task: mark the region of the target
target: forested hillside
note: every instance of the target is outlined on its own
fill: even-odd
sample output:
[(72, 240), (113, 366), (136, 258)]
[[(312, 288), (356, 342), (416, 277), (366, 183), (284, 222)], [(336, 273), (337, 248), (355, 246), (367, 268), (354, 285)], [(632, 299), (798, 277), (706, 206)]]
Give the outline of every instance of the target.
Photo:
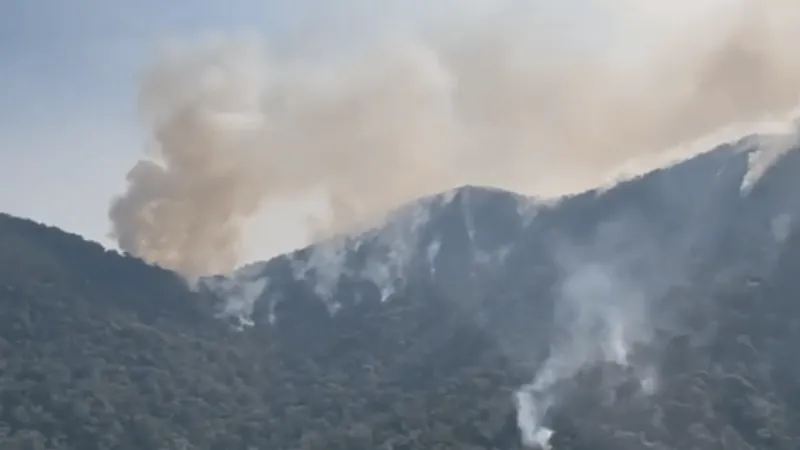
[[(669, 179), (669, 171), (626, 184), (608, 193), (578, 196), (537, 217), (538, 224), (515, 236), (524, 252), (512, 252), (502, 273), (481, 280), (482, 288), (446, 289), (434, 277), (417, 279), (383, 302), (378, 294), (348, 303), (335, 314), (302, 283), (284, 282), (274, 321), (261, 320), (243, 329), (217, 316), (221, 300), (208, 293), (193, 293), (179, 277), (57, 229), (0, 214), (0, 450), (37, 449), (208, 450), (513, 450), (521, 448), (513, 392), (531, 380), (543, 355), (529, 349), (546, 348), (559, 273), (531, 249), (553, 237), (547, 226), (581, 237), (618, 207), (641, 218), (661, 235), (684, 237), (701, 212), (718, 218), (713, 227), (694, 234), (691, 244), (707, 242), (690, 277), (663, 292), (663, 305), (681, 305), (681, 315), (645, 352), (657, 374), (657, 387), (644, 393), (630, 369), (602, 360), (584, 367), (560, 389), (561, 399), (546, 417), (554, 450), (724, 449), (797, 450), (800, 443), (800, 359), (795, 354), (800, 335), (800, 233), (793, 231), (758, 255), (751, 249), (765, 247), (765, 239), (742, 240), (768, 225), (769, 214), (758, 212), (788, 189), (791, 173), (773, 175), (747, 200), (738, 200), (739, 165), (733, 164), (713, 209), (693, 198), (667, 211), (652, 206), (667, 192), (670, 203), (685, 198), (664, 187), (685, 185), (691, 178)], [(718, 172), (712, 157), (678, 173), (705, 181), (705, 171)], [(358, 286), (342, 283), (336, 296), (355, 299)], [(486, 194), (482, 209), (499, 203), (505, 194)], [(452, 232), (457, 215), (447, 213), (446, 231)], [(660, 252), (655, 257), (676, 259), (679, 253)], [(665, 238), (667, 249), (679, 241)], [(471, 291), (475, 298), (456, 298)]]
[(468, 443), (476, 448), (513, 448), (517, 438), (510, 390), (523, 380), (478, 329), (452, 315), (431, 297), (422, 302), (402, 299), (388, 306), (366, 305), (330, 321), (324, 309), (299, 297), (292, 304), (304, 318), (284, 333), (254, 327), (241, 333), (211, 315), (208, 301), (188, 292), (174, 275), (107, 251), (72, 234), (4, 215), (0, 219), (0, 353), (1, 449), (292, 449), (461, 448)]

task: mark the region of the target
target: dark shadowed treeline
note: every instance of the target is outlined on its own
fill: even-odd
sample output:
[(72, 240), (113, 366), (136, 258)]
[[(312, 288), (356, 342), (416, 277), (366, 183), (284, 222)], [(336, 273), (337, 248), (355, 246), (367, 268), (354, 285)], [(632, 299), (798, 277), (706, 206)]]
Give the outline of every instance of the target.
[[(550, 326), (556, 273), (552, 266), (529, 272), (548, 259), (534, 244), (548, 234), (518, 236), (525, 252), (510, 256), (515, 267), (486, 282), (484, 297), (468, 299), (482, 314), (453, 297), (467, 292), (417, 280), (385, 302), (367, 296), (332, 315), (311, 291), (287, 282), (282, 293), (286, 298), (275, 306), (276, 321), (260, 320), (243, 331), (216, 316), (219, 299), (190, 291), (179, 277), (61, 231), (2, 214), (0, 230), (0, 450), (154, 450), (431, 450), (457, 449), (512, 450), (521, 448), (512, 393), (535, 376), (538, 355), (521, 358), (523, 350), (541, 346)], [(785, 189), (778, 181), (794, 179), (783, 164), (745, 200), (722, 204), (727, 194), (716, 197), (718, 223), (713, 230), (690, 228), (702, 240), (690, 242), (703, 258), (683, 284), (666, 291), (663, 305), (681, 305), (667, 330), (643, 353), (657, 375), (650, 393), (637, 384), (642, 378), (611, 361), (582, 365), (573, 377), (558, 381), (559, 402), (545, 417), (555, 450), (724, 449), (795, 450), (800, 443), (800, 361), (795, 350), (800, 338), (800, 232), (791, 231), (762, 273), (726, 270), (736, 261), (768, 261), (756, 251), (768, 241), (742, 240), (761, 224), (758, 209)], [(676, 194), (680, 208), (668, 214), (646, 208), (668, 191), (669, 177), (658, 173), (643, 181), (630, 182), (602, 195), (578, 195), (538, 218), (542, 226), (569, 223), (558, 231), (583, 237), (603, 215), (618, 208), (639, 212), (655, 231), (680, 237), (681, 219), (709, 208)], [(717, 155), (682, 170), (686, 173), (715, 169)], [(355, 288), (344, 283), (336, 296), (356, 298)], [(481, 193), (494, 205), (504, 195)], [(678, 256), (661, 252), (660, 259)], [(733, 224), (730, 218), (749, 217)]]

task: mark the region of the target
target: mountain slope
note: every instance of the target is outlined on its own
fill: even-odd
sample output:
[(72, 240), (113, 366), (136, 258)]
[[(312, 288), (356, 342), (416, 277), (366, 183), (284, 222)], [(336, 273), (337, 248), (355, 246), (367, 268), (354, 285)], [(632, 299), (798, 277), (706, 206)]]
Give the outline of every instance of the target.
[[(718, 318), (727, 315), (724, 299), (731, 295), (756, 296), (751, 287), (770, 283), (800, 211), (793, 194), (799, 188), (800, 152), (790, 151), (757, 180), (751, 179), (753, 155), (764, 138), (749, 137), (671, 167), (620, 184), (609, 190), (587, 192), (548, 205), (497, 190), (467, 187), (406, 206), (388, 225), (360, 236), (323, 243), (248, 269), (250, 279), (280, 280), (280, 284), (269, 284), (253, 307), (256, 324), (281, 324), (280, 305), (293, 296), (286, 289), (300, 290), (335, 316), (364, 300), (387, 301), (386, 291), (403, 297), (407, 287), (427, 286), (426, 295), (437, 294), (451, 310), (465, 316), (488, 335), (503, 354), (535, 380), (553, 365), (558, 369), (544, 383), (548, 396), (564, 396), (560, 386), (598, 364), (624, 364), (641, 385), (659, 366), (660, 355), (669, 350), (672, 340), (689, 339), (693, 350), (687, 357), (709, 362), (709, 340), (719, 339), (725, 324)], [(372, 276), (381, 263), (394, 278)], [(301, 313), (287, 320), (288, 324), (304, 320)], [(601, 328), (586, 335), (585, 328)], [(626, 358), (645, 359), (631, 364)], [(388, 254), (402, 257), (380, 260)], [(308, 339), (324, 340), (321, 334)]]
[[(0, 307), (3, 313), (0, 325), (0, 402), (0, 446), (4, 449), (289, 449), (296, 448), (352, 450), (394, 443), (395, 448), (434, 448), (435, 442), (501, 446), (516, 439), (508, 388), (523, 379), (479, 329), (451, 312), (432, 295), (423, 302), (398, 299), (388, 308), (366, 304), (330, 321), (324, 308), (315, 316), (314, 302), (299, 295), (289, 303), (303, 319), (290, 328), (268, 330), (256, 328), (239, 332), (203, 309), (206, 299), (185, 289), (174, 275), (103, 250), (94, 243), (24, 220), (0, 216)], [(474, 395), (484, 399), (467, 415), (458, 414)], [(308, 339), (313, 333), (326, 336), (324, 341)]]
[[(584, 260), (620, 266), (619, 270), (632, 272), (650, 290), (664, 290), (680, 284), (720, 284), (727, 278), (765, 276), (774, 265), (781, 242), (798, 218), (800, 207), (793, 194), (800, 186), (794, 174), (800, 172), (800, 152), (790, 152), (753, 186), (748, 186), (749, 162), (758, 141), (752, 137), (722, 146), (690, 160), (620, 184), (609, 190), (595, 190), (547, 203), (500, 190), (468, 186), (411, 203), (396, 211), (383, 225), (362, 234), (337, 238), (241, 270), (226, 283), (233, 287), (254, 286), (225, 312), (265, 323), (276, 321), (275, 307), (298, 290), (318, 299), (332, 312), (365, 298), (384, 301), (416, 284), (427, 284), (460, 307), (485, 301), (498, 302), (498, 291), (521, 298), (531, 296), (539, 286), (552, 286)], [(223, 276), (206, 283), (213, 290), (225, 286)]]
[[(406, 205), (384, 226), (355, 237), (334, 240), (246, 268), (233, 276), (206, 279), (200, 292), (192, 292), (174, 275), (54, 229), (0, 214), (0, 448), (5, 449), (383, 449), (520, 449), (519, 422), (513, 397), (519, 390), (551, 405), (533, 425), (555, 430), (550, 441), (555, 449), (725, 448), (796, 449), (800, 442), (800, 364), (791, 350), (800, 335), (799, 280), (800, 248), (795, 191), (800, 180), (800, 151), (791, 152), (744, 192), (750, 142), (746, 140), (602, 191), (586, 192), (551, 205), (494, 189), (466, 187)], [(236, 327), (242, 319), (255, 326)]]

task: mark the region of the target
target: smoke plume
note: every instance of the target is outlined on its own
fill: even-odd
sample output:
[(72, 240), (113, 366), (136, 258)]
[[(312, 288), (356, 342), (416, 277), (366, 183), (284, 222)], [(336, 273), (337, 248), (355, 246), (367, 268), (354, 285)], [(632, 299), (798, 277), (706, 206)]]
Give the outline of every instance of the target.
[(539, 367), (533, 380), (516, 391), (517, 420), (523, 444), (529, 447), (547, 449), (553, 431), (546, 426), (546, 417), (550, 409), (561, 403), (559, 383), (572, 379), (581, 371), (599, 363), (611, 363), (631, 369), (638, 378), (643, 392), (653, 393), (655, 379), (654, 368), (632, 357), (637, 346), (645, 346), (654, 340), (654, 324), (664, 325), (663, 321), (654, 320), (655, 306), (670, 288), (686, 280), (688, 273), (684, 272), (691, 245), (706, 238), (698, 227), (691, 226), (678, 236), (694, 241), (683, 245), (673, 239), (661, 240), (649, 231), (645, 223), (633, 216), (621, 216), (599, 224), (592, 239), (583, 244), (576, 244), (567, 240), (555, 243), (553, 249), (558, 265), (564, 276), (558, 290), (554, 319), (555, 331), (548, 356)]
[[(632, 157), (645, 162), (640, 171), (664, 152), (722, 127), (784, 117), (800, 99), (800, 3), (793, 0), (708, 0), (682, 1), (578, 0), (555, 2), (480, 1), (479, 9), (443, 1), (425, 3), (430, 13), (414, 27), (386, 26), (358, 37), (358, 45), (346, 45), (341, 27), (315, 20), (315, 34), (298, 33), (271, 48), (255, 37), (223, 37), (167, 50), (142, 77), (140, 110), (153, 138), (153, 152), (129, 171), (127, 191), (113, 200), (109, 212), (114, 236), (123, 250), (191, 277), (230, 271), (240, 261), (243, 229), (269, 201), (300, 199), (323, 192), (331, 215), (314, 226), (315, 238), (351, 230), (414, 198), (468, 183), (490, 185), (548, 197), (595, 186)], [(319, 51), (326, 39), (349, 50)]]

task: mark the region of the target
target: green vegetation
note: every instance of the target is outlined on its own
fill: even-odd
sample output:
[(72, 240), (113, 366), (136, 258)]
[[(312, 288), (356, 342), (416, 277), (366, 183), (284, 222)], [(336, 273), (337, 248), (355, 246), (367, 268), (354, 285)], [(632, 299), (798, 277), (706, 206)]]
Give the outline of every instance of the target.
[[(58, 230), (11, 217), (0, 216), (0, 440), (0, 449), (118, 449), (299, 449), (351, 450), (381, 448), (401, 450), (446, 448), (469, 443), (475, 448), (507, 447), (507, 442), (516, 440), (509, 389), (520, 381), (481, 334), (451, 318), (429, 315), (429, 321), (445, 320), (447, 327), (431, 327), (426, 323), (405, 320), (422, 314), (413, 305), (397, 302), (391, 311), (368, 305), (325, 323), (327, 315), (315, 314), (314, 304), (296, 299), (307, 322), (286, 331), (257, 327), (241, 332), (212, 316), (211, 300), (188, 292), (177, 277)], [(424, 312), (436, 314), (433, 301)]]
[[(300, 295), (286, 302), (277, 326), (258, 326), (241, 331), (213, 317), (215, 299), (190, 292), (176, 276), (55, 229), (3, 215), (0, 225), (0, 450), (185, 450), (371, 450), (516, 449), (520, 447), (511, 397), (513, 389), (530, 379), (531, 372), (507, 359), (497, 340), (435, 295), (435, 289), (419, 286), (389, 303), (364, 303), (343, 310), (332, 319), (314, 299)], [(646, 399), (624, 384), (617, 387), (613, 407), (607, 405), (599, 382), (610, 377), (614, 367), (594, 367), (581, 374), (572, 392), (552, 420), (557, 432), (552, 442), (557, 450), (642, 449), (646, 442), (662, 449), (799, 449), (800, 440), (800, 361), (795, 350), (800, 338), (800, 282), (800, 240), (790, 243), (774, 280), (751, 287), (744, 281), (725, 294), (719, 293), (706, 317), (715, 321), (715, 332), (704, 342), (690, 344), (685, 336), (672, 338), (664, 347), (658, 394)]]

